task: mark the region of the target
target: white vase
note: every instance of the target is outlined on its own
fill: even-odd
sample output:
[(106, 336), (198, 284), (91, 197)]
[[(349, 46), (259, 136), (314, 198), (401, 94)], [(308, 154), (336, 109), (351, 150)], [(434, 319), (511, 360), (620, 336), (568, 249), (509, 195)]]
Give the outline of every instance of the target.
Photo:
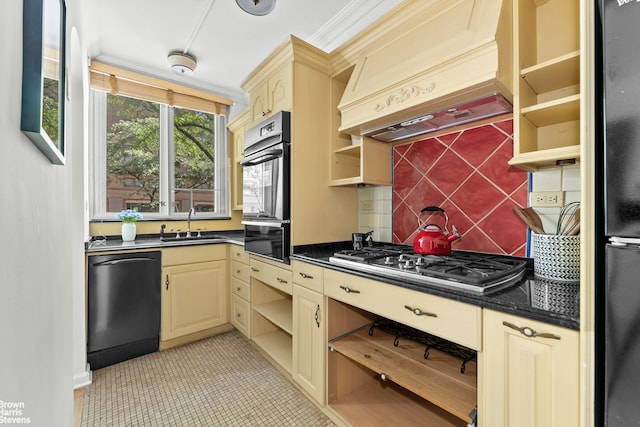
[(122, 240), (126, 242), (129, 241), (134, 241), (136, 236), (136, 223), (122, 223), (122, 227), (121, 232), (122, 236)]

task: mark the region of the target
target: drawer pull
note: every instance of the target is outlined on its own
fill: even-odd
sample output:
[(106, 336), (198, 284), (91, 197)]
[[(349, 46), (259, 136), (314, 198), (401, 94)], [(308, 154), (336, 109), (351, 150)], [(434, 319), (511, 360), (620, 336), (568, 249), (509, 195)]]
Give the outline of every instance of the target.
[(503, 321), (503, 325), (520, 332), (523, 336), (535, 338), (537, 337), (542, 338), (546, 338), (559, 340), (562, 338), (556, 334), (548, 333), (539, 333), (533, 329), (528, 327), (519, 327), (509, 322)]
[(385, 373), (381, 373), (380, 376), (381, 381), (385, 382), (387, 381), (387, 377)]
[(313, 276), (307, 274), (302, 272), (299, 272), (300, 276), (305, 279), (313, 279)]
[(242, 288), (238, 287), (235, 289), (239, 292), (241, 289)]
[(320, 328), (320, 305), (317, 305), (317, 308), (315, 314), (315, 321), (317, 325), (318, 328)]
[(277, 277), (279, 278), (276, 278), (279, 283), (283, 283), (285, 284), (289, 282), (284, 279)]
[(347, 293), (355, 293), (359, 294), (360, 292), (360, 291), (344, 286), (341, 285), (340, 288), (341, 289), (345, 291)]
[(254, 272), (259, 272), (260, 270), (254, 267), (251, 267), (251, 270)]
[(240, 318), (241, 316), (240, 312), (239, 314), (238, 312), (236, 315), (236, 318)]
[(432, 317), (437, 317), (437, 314), (429, 312), (425, 312), (418, 308), (414, 308), (407, 305), (403, 306), (408, 310), (413, 312), (416, 316), (420, 316), (422, 315)]
[(239, 270), (238, 268), (236, 271), (237, 274), (240, 274), (241, 272), (240, 268)]

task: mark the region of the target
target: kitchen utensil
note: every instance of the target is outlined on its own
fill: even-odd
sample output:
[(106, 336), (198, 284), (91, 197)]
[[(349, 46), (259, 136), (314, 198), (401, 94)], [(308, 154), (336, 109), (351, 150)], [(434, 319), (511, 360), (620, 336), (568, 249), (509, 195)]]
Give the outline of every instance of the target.
[(570, 232), (572, 232), (580, 221), (580, 202), (571, 202), (563, 207), (561, 211), (556, 229), (556, 234), (561, 235), (569, 235)]
[(541, 219), (537, 213), (534, 209), (529, 207), (525, 208), (520, 208), (516, 206), (513, 206), (513, 211), (523, 222), (526, 225), (534, 232), (538, 234), (546, 234), (544, 230)]
[(359, 251), (357, 250), (361, 250), (366, 246), (372, 246), (373, 244), (372, 236), (373, 231), (365, 233), (352, 233), (352, 241), (353, 249)]
[[(430, 255), (451, 255), (451, 244), (462, 237), (454, 225), (451, 234), (448, 229), (448, 217), (442, 208), (435, 206), (429, 206), (422, 209), (418, 217), (418, 226), (420, 230), (414, 241), (414, 250), (416, 253)], [(444, 215), (445, 221), (444, 229), (438, 225), (430, 223), (422, 226), (422, 215), (429, 212), (429, 216), (436, 214)]]

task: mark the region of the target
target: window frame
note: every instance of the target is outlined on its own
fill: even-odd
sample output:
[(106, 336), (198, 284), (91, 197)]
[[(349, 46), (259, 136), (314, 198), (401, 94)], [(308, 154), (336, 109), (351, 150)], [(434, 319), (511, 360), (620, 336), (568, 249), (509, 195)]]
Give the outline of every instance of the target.
[[(107, 173), (106, 169), (107, 155), (107, 92), (91, 89), (89, 95), (90, 117), (89, 172), (89, 215), (92, 220), (113, 220), (116, 212), (107, 212)], [(160, 172), (159, 181), (160, 203), (159, 212), (144, 212), (144, 220), (184, 220), (189, 212), (174, 212), (172, 208), (175, 202), (174, 185), (174, 107), (156, 102), (160, 106), (160, 132), (159, 151)], [(226, 127), (228, 115), (205, 112), (214, 116), (214, 147), (215, 152), (214, 171), (214, 199), (215, 212), (198, 212), (198, 219), (230, 219), (230, 203), (229, 152)], [(127, 96), (115, 94), (115, 96)], [(175, 107), (190, 109), (185, 107)]]

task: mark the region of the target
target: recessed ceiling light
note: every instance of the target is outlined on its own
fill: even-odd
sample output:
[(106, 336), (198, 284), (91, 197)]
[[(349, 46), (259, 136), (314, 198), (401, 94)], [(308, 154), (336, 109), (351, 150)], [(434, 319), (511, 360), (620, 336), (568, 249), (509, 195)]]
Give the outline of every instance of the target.
[(274, 10), (275, 6), (276, 0), (236, 0), (236, 2), (241, 9), (250, 14), (260, 16), (266, 15), (270, 13)]
[(177, 74), (190, 76), (193, 75), (195, 69), (197, 65), (196, 59), (192, 56), (185, 53), (178, 52), (174, 52), (168, 55), (168, 59), (172, 71)]

